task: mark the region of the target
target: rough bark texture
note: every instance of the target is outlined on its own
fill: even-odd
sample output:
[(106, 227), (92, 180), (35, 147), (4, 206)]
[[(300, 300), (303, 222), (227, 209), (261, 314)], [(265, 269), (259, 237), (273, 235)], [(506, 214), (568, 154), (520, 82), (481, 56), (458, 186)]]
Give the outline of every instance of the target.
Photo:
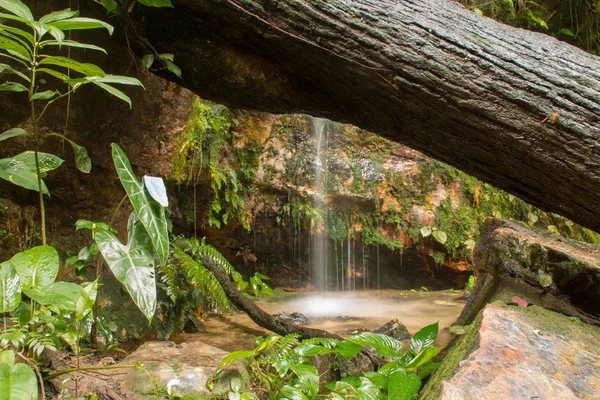
[[(600, 133), (600, 63), (598, 58), (548, 36), (509, 27), (479, 16), (448, 0), (379, 1), (239, 0), (174, 0), (175, 9), (139, 9), (137, 33), (147, 37), (159, 52), (175, 53), (175, 62), (183, 69), (183, 81), (177, 82), (205, 98), (231, 105), (274, 112), (303, 112), (352, 123), (413, 147), (513, 193), (542, 208), (560, 213), (590, 228), (600, 230), (600, 206), (590, 200), (600, 195), (598, 140)], [(541, 123), (555, 112), (558, 118)], [(166, 72), (160, 72), (170, 79), (175, 79)]]
[(238, 308), (244, 312), (256, 323), (262, 327), (283, 336), (290, 334), (299, 334), (301, 339), (318, 338), (333, 338), (342, 340), (343, 338), (338, 335), (322, 330), (298, 326), (291, 323), (286, 323), (277, 318), (277, 316), (269, 314), (256, 305), (256, 303), (244, 296), (233, 284), (227, 275), (222, 270), (209, 260), (205, 260), (205, 265), (209, 271), (213, 274), (225, 292), (231, 302)]

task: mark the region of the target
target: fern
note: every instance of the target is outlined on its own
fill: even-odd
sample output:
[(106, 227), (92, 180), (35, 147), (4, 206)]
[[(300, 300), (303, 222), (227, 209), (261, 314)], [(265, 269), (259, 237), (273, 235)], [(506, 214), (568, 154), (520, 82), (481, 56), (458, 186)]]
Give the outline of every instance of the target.
[(167, 295), (172, 302), (176, 302), (182, 293), (177, 283), (177, 266), (171, 263), (167, 263), (157, 267), (160, 274), (160, 280), (164, 285), (164, 289)]
[[(175, 245), (174, 248), (173, 256), (186, 272), (192, 283), (202, 290), (205, 296), (210, 302), (212, 307), (220, 311), (232, 312), (232, 308), (227, 296), (214, 276), (206, 269), (201, 259), (194, 258)], [(223, 259), (225, 258), (217, 252)]]
[(282, 337), (272, 349), (270, 359), (274, 361), (291, 358), (292, 354), (292, 349), (298, 345), (300, 334), (289, 334), (284, 337)]

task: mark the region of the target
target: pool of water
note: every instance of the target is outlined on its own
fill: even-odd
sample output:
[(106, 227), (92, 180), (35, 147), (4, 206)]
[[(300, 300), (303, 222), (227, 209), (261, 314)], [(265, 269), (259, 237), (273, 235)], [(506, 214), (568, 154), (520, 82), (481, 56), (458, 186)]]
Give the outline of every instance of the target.
[[(453, 324), (461, 312), (465, 302), (460, 299), (461, 292), (410, 292), (389, 290), (359, 292), (310, 293), (295, 294), (278, 298), (259, 300), (258, 305), (272, 315), (282, 311), (287, 313), (300, 312), (308, 318), (309, 324), (304, 326), (325, 330), (345, 336), (360, 328), (375, 330), (394, 318), (399, 319), (412, 334), (427, 325), (439, 321), (440, 331), (436, 345), (443, 346), (449, 341), (451, 335), (445, 329)], [(252, 347), (256, 336), (268, 334), (268, 331), (259, 326), (243, 313), (238, 313), (228, 318), (213, 316), (206, 321), (206, 333), (190, 334), (182, 334), (182, 340), (197, 339), (228, 351), (240, 350)]]

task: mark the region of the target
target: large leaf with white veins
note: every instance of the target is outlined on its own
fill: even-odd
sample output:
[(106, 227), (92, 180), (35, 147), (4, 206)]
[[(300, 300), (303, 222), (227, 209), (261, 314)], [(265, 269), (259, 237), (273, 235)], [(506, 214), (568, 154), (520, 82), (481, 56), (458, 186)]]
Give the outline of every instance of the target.
[(94, 237), (99, 249), (114, 275), (126, 288), (137, 306), (150, 321), (156, 308), (156, 287), (154, 265), (154, 256), (152, 250), (152, 242), (146, 230), (137, 217), (136, 213), (132, 212), (128, 224), (128, 244), (124, 246), (112, 232), (102, 229), (94, 229)]
[(112, 146), (112, 156), (118, 174), (122, 184), (134, 208), (136, 213), (149, 235), (153, 246), (156, 252), (160, 263), (165, 264), (168, 258), (169, 244), (167, 223), (164, 208), (156, 201), (151, 196), (140, 181), (138, 181), (133, 172), (130, 164), (125, 154), (118, 145), (113, 143)]

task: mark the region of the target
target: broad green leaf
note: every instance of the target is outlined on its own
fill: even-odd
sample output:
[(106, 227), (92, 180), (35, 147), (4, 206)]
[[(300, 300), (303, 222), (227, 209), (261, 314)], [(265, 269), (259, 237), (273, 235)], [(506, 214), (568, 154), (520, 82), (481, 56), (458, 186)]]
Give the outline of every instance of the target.
[(105, 230), (111, 232), (116, 232), (116, 231), (110, 228), (108, 224), (100, 222), (96, 222), (88, 220), (85, 220), (81, 219), (83, 220), (78, 220), (75, 225), (77, 230), (82, 229), (88, 229), (93, 230), (100, 229)]
[(26, 5), (19, 0), (0, 0), (0, 7), (21, 18), (30, 21), (34, 19), (30, 10)]
[(420, 232), (422, 236), (422, 237), (426, 237), (430, 235), (431, 235), (432, 231), (430, 227), (428, 226), (423, 226), (422, 228), (421, 226)]
[(411, 352), (417, 355), (424, 349), (433, 345), (437, 337), (438, 331), (438, 322), (430, 325), (423, 328), (419, 331), (413, 335), (410, 341), (410, 348)]
[(57, 42), (62, 43), (65, 37), (65, 35), (63, 31), (53, 26), (49, 25), (47, 25), (48, 31), (54, 38)]
[[(38, 152), (38, 156), (40, 167), (42, 173), (50, 171), (56, 169), (60, 167), (64, 161), (59, 157), (49, 153)], [(35, 151), (26, 151), (16, 156), (13, 157), (13, 159), (23, 162), (35, 170)]]
[(118, 174), (122, 184), (140, 220), (151, 238), (153, 246), (157, 254), (160, 263), (163, 264), (167, 261), (169, 250), (169, 244), (167, 223), (164, 208), (147, 194), (142, 183), (138, 181), (133, 172), (130, 164), (125, 154), (118, 145), (113, 143), (112, 146), (112, 156)]
[(93, 64), (89, 63), (82, 63), (72, 59), (66, 57), (54, 56), (44, 56), (38, 65), (53, 65), (73, 70), (87, 76), (105, 76), (104, 71), (99, 67)]
[(447, 235), (445, 232), (441, 231), (437, 230), (439, 231), (433, 231), (432, 236), (441, 244), (445, 244), (447, 240)]
[(385, 376), (377, 372), (372, 371), (368, 371), (364, 373), (365, 378), (366, 377), (378, 387), (382, 389), (387, 390), (388, 382), (388, 377)]
[(425, 378), (438, 368), (441, 363), (437, 362), (431, 362), (423, 364), (419, 369), (418, 372), (418, 376), (421, 380)]
[(182, 72), (180, 68), (180, 67), (175, 64), (170, 60), (166, 58), (158, 56), (158, 60), (163, 66), (165, 68), (174, 74), (181, 79), (182, 77)]
[(52, 69), (46, 68), (38, 68), (37, 70), (38, 74), (39, 72), (43, 72), (48, 74), (62, 81), (66, 81), (66, 80), (70, 79), (67, 75), (58, 71)]
[[(4, 32), (4, 35), (8, 33), (13, 34), (13, 38), (15, 36), (19, 36), (26, 40), (31, 45), (33, 45), (35, 41), (34, 40), (33, 35), (26, 31), (21, 30), (21, 29), (5, 25), (0, 24), (0, 32)], [(3, 16), (0, 12), (0, 18), (3, 18)], [(29, 45), (26, 47), (30, 47)]]
[(248, 358), (254, 357), (256, 354), (256, 350), (249, 350), (247, 351), (237, 351), (230, 353), (223, 357), (219, 365), (219, 371), (231, 365), (237, 361)]
[(95, 45), (83, 43), (78, 42), (70, 40), (65, 40), (61, 42), (54, 40), (48, 40), (41, 43), (41, 47), (52, 46), (64, 46), (69, 47), (86, 49), (98, 51), (102, 52), (107, 54), (106, 50), (101, 47)]
[(388, 399), (392, 400), (410, 400), (414, 399), (420, 388), (421, 384), (419, 377), (413, 374), (407, 374), (402, 369), (394, 372), (389, 376), (388, 385)]
[(115, 0), (102, 0), (102, 4), (107, 11), (107, 13), (109, 13), (114, 11), (117, 9), (118, 5)]
[(363, 350), (362, 346), (358, 344), (353, 343), (346, 340), (338, 342), (334, 348), (334, 351), (341, 356), (345, 358), (351, 358), (355, 356)]
[(49, 25), (53, 26), (63, 31), (68, 30), (85, 30), (99, 28), (105, 28), (111, 36), (114, 30), (114, 28), (109, 24), (103, 21), (95, 19), (89, 18), (78, 17), (50, 23)]
[(76, 320), (81, 321), (91, 312), (96, 301), (99, 285), (98, 278), (94, 282), (90, 283), (83, 288), (81, 295), (76, 304)]
[(4, 141), (5, 140), (13, 137), (29, 135), (29, 133), (23, 129), (19, 128), (12, 128), (0, 134), (0, 141)]
[(25, 92), (29, 91), (26, 87), (19, 83), (13, 82), (6, 82), (2, 84), (0, 84), (0, 91)]
[(0, 353), (0, 399), (5, 400), (38, 400), (38, 384), (36, 375), (32, 368), (28, 365), (24, 363), (15, 364), (15, 353), (11, 350), (5, 350)]
[(12, 66), (2, 63), (0, 63), (0, 73), (6, 71), (17, 75), (28, 82), (30, 82), (30, 78), (24, 74), (19, 71), (14, 69)]
[(62, 310), (69, 311), (75, 311), (77, 303), (82, 294), (82, 288), (80, 285), (70, 282), (59, 281), (43, 287), (23, 288), (23, 292), (38, 303), (44, 305), (52, 305)]
[(142, 63), (142, 71), (149, 71), (153, 64), (155, 59), (155, 56), (152, 54), (145, 54), (142, 58), (141, 65)]
[(0, 264), (0, 314), (12, 311), (19, 306), (21, 299), (21, 288), (18, 276), (12, 264), (8, 262)]
[[(28, 151), (11, 158), (4, 159), (0, 159), (0, 178), (7, 180), (16, 185), (35, 191), (39, 191), (36, 166), (35, 161), (35, 152)], [(54, 155), (46, 153), (38, 153), (40, 164), (40, 172), (43, 174), (49, 171), (57, 168), (62, 164), (63, 160)], [(44, 182), (42, 180), (42, 194), (50, 194)]]
[(305, 357), (310, 357), (318, 355), (328, 354), (333, 352), (333, 350), (324, 346), (319, 345), (310, 343), (306, 343), (298, 346), (293, 350), (299, 355)]
[(292, 371), (296, 374), (298, 378), (298, 382), (293, 386), (295, 386), (303, 390), (304, 393), (310, 394), (310, 398), (316, 398), (319, 388), (319, 374), (317, 370), (314, 366), (310, 365), (300, 364), (292, 364), (290, 367)]
[(398, 352), (402, 347), (402, 343), (398, 340), (383, 334), (367, 332), (353, 335), (346, 339), (347, 341), (364, 346), (366, 345), (374, 348), (380, 356), (399, 356)]
[(81, 83), (89, 83), (98, 82), (110, 84), (121, 84), (135, 86), (144, 86), (138, 79), (126, 76), (118, 75), (114, 75), (108, 74), (103, 76), (90, 76), (79, 78), (67, 80), (66, 83), (72, 84)]
[(56, 90), (54, 91), (50, 90), (45, 91), (36, 93), (32, 96), (31, 95), (31, 100), (48, 100), (60, 93)]
[(419, 353), (407, 364), (405, 368), (406, 372), (412, 372), (435, 357), (441, 349), (437, 347), (427, 347)]
[(80, 12), (76, 11), (72, 11), (71, 9), (64, 9), (64, 10), (52, 12), (40, 18), (39, 22), (44, 24), (62, 20), (78, 16)]
[(126, 94), (119, 90), (107, 84), (100, 82), (95, 81), (91, 82), (93, 83), (97, 86), (103, 89), (110, 94), (126, 102), (130, 107), (131, 109), (132, 105), (130, 98), (126, 95)]
[(171, 0), (139, 0), (139, 3), (146, 6), (153, 7), (173, 7), (172, 3), (171, 5)]
[(59, 271), (60, 266), (58, 253), (54, 247), (46, 245), (34, 247), (28, 250), (18, 253), (5, 263), (11, 264), (14, 268), (20, 279), (20, 284), (22, 288), (42, 288), (48, 286), (53, 283)]
[(29, 61), (31, 56), (30, 50), (17, 41), (6, 36), (0, 35), (0, 48), (8, 51), (9, 53), (18, 57), (25, 61)]
[(61, 134), (52, 132), (46, 135), (49, 136), (55, 136), (67, 141), (68, 141), (72, 148), (74, 153), (75, 163), (78, 170), (84, 173), (90, 173), (92, 168), (91, 160), (89, 156), (85, 147), (79, 145), (65, 136)]
[(156, 305), (156, 285), (154, 271), (154, 258), (151, 248), (151, 242), (144, 227), (137, 217), (135, 212), (131, 213), (128, 224), (128, 245), (123, 245), (112, 232), (101, 229), (94, 229), (94, 237), (99, 249), (114, 275), (125, 287), (138, 307), (149, 321), (152, 319)]

